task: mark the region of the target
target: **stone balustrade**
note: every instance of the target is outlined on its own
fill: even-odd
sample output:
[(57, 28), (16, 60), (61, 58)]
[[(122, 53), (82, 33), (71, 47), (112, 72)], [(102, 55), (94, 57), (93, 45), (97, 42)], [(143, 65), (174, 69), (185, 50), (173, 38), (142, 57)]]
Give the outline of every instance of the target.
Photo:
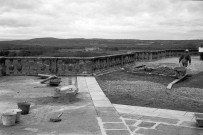
[[(0, 75), (19, 75), (17, 76), (23, 75), (27, 75), (48, 74), (55, 74), (60, 76), (73, 75), (93, 75), (102, 73), (117, 69), (119, 69), (124, 66), (135, 63), (135, 62), (140, 61), (149, 61), (170, 57), (175, 57), (180, 55), (185, 50), (165, 50), (163, 51), (141, 51), (126, 53), (127, 54), (110, 55), (94, 57), (82, 57), (84, 58), (78, 57), (1, 57), (0, 60)], [(191, 54), (198, 54), (198, 50), (190, 50)]]

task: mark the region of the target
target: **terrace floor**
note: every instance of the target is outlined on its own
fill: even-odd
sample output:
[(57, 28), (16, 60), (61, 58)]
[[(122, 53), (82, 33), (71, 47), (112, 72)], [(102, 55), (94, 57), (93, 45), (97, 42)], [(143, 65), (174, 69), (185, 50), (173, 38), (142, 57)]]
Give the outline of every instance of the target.
[[(0, 134), (3, 135), (203, 135), (203, 129), (196, 127), (195, 121), (193, 116), (193, 112), (187, 112), (153, 108), (131, 106), (112, 104), (103, 92), (94, 77), (78, 77), (74, 78), (66, 77), (62, 77), (62, 86), (67, 85), (70, 80), (78, 79), (77, 80), (79, 91), (76, 100), (70, 103), (66, 101), (56, 101), (52, 99), (54, 88), (39, 83), (40, 79), (36, 77), (26, 76), (7, 76), (3, 77), (0, 77), (0, 111), (1, 113), (8, 109), (12, 109), (17, 108), (16, 102), (25, 101), (31, 102), (31, 109), (29, 115), (22, 115), (20, 123), (19, 123), (14, 126), (6, 127), (0, 124)], [(49, 118), (59, 114), (60, 112), (64, 112), (61, 117), (62, 121), (57, 123), (49, 122)]]

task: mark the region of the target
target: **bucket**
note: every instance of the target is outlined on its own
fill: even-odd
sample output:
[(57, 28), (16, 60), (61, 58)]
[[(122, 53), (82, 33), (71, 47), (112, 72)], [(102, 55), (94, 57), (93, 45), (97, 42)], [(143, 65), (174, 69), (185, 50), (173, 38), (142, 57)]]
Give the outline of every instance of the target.
[(61, 78), (53, 78), (55, 79), (51, 79), (49, 83), (50, 86), (58, 86), (61, 82)]
[(6, 112), (2, 114), (1, 119), (4, 126), (10, 126), (15, 125), (16, 117), (16, 113), (11, 111), (12, 112)]
[(54, 89), (54, 93), (53, 97), (56, 98), (60, 97), (61, 96), (60, 89), (59, 87), (56, 87), (55, 91)]
[(19, 103), (18, 104), (18, 108), (22, 110), (21, 114), (28, 114), (30, 109), (30, 103), (26, 102), (21, 102)]
[(20, 109), (15, 109), (12, 111), (16, 113), (16, 122), (15, 120), (16, 123), (20, 121), (20, 118), (22, 110)]

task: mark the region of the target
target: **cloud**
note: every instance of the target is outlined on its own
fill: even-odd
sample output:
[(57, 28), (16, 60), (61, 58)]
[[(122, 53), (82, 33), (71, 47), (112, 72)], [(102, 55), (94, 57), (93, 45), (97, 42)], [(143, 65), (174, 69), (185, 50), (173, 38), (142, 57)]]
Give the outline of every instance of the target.
[(61, 38), (83, 37), (86, 38), (124, 38), (157, 39), (188, 39), (191, 35), (191, 31), (197, 31), (192, 33), (192, 37), (203, 38), (199, 35), (203, 29), (202, 20), (203, 22), (203, 2), (197, 1), (171, 0), (67, 0), (0, 0), (0, 38), (21, 38), (44, 37), (51, 36)]
[(43, 2), (40, 0), (0, 0), (1, 6), (0, 4), (1, 9), (2, 7), (5, 8), (20, 9), (31, 9), (36, 8)]

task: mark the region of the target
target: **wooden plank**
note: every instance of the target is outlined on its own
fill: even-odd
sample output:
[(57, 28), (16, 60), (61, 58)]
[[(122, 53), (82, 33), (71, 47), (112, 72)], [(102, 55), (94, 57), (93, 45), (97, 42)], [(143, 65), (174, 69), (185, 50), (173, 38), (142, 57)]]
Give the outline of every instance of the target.
[(186, 75), (178, 79), (176, 79), (172, 82), (168, 84), (167, 89), (171, 89), (173, 85), (177, 83), (183, 79), (188, 76), (187, 73)]

